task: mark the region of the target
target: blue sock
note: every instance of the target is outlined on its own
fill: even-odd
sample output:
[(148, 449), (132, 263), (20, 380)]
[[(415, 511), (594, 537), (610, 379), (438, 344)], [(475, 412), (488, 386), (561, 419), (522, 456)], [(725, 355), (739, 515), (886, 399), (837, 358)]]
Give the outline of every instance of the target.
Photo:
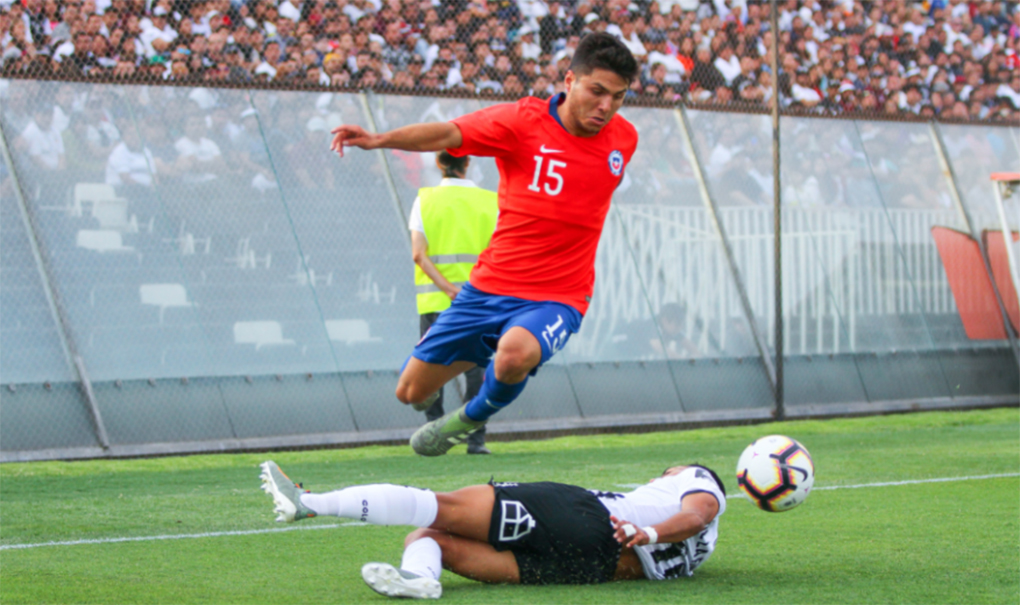
[(484, 381), (479, 392), (466, 406), (465, 413), (471, 419), (477, 421), (484, 421), (516, 399), (524, 389), (528, 379), (516, 384), (507, 384), (497, 380), (494, 371), (494, 363), (490, 363), (486, 369)]

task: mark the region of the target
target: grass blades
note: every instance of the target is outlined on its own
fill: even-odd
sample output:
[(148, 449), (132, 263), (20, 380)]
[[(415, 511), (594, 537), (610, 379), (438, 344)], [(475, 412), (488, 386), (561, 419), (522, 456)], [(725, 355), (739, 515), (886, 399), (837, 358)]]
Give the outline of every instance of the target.
[[(100, 461), (5, 464), (0, 471), (0, 602), (11, 603), (382, 603), (385, 599), (364, 587), (358, 570), (367, 561), (399, 562), (402, 540), (409, 528), (365, 526), (321, 517), (294, 525), (274, 524), (271, 501), (259, 488), (257, 463), (270, 457), (315, 492), (361, 483), (384, 482), (415, 485), (443, 491), (490, 480), (561, 481), (593, 488), (619, 490), (648, 480), (670, 465), (696, 461), (715, 468), (735, 494), (734, 466), (741, 450), (756, 437), (777, 432), (800, 440), (811, 452), (817, 467), (816, 487), (857, 485), (879, 482), (1020, 473), (1020, 411), (1007, 409), (793, 422), (638, 435), (614, 435), (491, 444), (494, 456), (464, 456), (462, 446), (441, 459), (416, 458), (408, 447), (371, 447), (354, 449)], [(991, 479), (816, 491), (801, 507), (780, 515), (761, 512), (742, 499), (731, 499), (721, 521), (719, 549), (693, 578), (664, 582), (633, 582), (584, 587), (487, 586), (444, 573), (444, 601), (463, 603), (871, 603), (1017, 603), (1020, 594), (1020, 476)], [(13, 549), (16, 544), (289, 529), (282, 532)]]

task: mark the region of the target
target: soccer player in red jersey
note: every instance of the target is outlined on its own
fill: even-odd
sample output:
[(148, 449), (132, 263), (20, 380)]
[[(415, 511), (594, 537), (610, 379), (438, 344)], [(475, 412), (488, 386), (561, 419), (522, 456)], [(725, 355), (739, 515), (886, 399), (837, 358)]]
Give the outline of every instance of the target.
[(479, 395), (458, 410), (422, 427), (410, 440), (415, 452), (426, 456), (442, 455), (519, 395), (528, 379), (577, 332), (593, 291), (595, 254), (612, 196), (636, 148), (638, 137), (635, 128), (617, 112), (639, 67), (623, 43), (607, 34), (591, 34), (580, 41), (564, 81), (566, 91), (546, 101), (531, 97), (477, 111), (449, 122), (417, 124), (374, 135), (355, 125), (342, 125), (334, 129), (331, 149), (342, 156), (345, 147), (415, 151), (447, 151), (455, 156), (494, 156), (500, 175), (498, 224), (488, 249), (481, 255), (466, 284), (415, 349), (401, 373), (395, 396), (401, 401), (423, 410), (447, 381), (477, 365), (488, 368)]

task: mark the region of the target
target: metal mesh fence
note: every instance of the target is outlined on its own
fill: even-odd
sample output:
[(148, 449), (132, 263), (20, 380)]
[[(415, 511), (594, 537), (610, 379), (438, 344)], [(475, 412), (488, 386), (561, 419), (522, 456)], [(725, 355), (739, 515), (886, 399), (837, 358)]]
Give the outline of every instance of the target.
[[(589, 358), (617, 370), (621, 364), (636, 376), (630, 380), (650, 392), (676, 393), (675, 407), (687, 414), (708, 410), (771, 408), (772, 388), (744, 309), (740, 303), (740, 293), (719, 232), (713, 222), (712, 201), (702, 194), (697, 178), (699, 163), (692, 153), (682, 115), (655, 109), (632, 109), (626, 114), (637, 128), (642, 142), (614, 198), (616, 204), (609, 218), (599, 253), (599, 282), (577, 348)], [(603, 400), (607, 411), (618, 405), (607, 391), (592, 389), (592, 397)], [(712, 389), (708, 384), (731, 384), (733, 389)], [(634, 405), (643, 405), (642, 398), (635, 398)], [(666, 361), (665, 371), (655, 366)]]
[[(417, 189), (439, 183), (433, 155), (386, 151), (350, 153), (339, 163), (327, 153), (330, 129), (344, 123), (382, 131), (417, 122), (445, 121), (499, 101), (559, 93), (577, 41), (586, 33), (606, 31), (623, 40), (642, 66), (621, 113), (637, 127), (642, 142), (616, 194), (596, 259), (599, 281), (582, 329), (494, 424), (495, 432), (763, 417), (771, 413), (778, 376), (795, 413), (857, 411), (924, 400), (935, 406), (994, 401), (1017, 393), (1014, 296), (1004, 244), (988, 234), (1011, 221), (1011, 197), (1000, 210), (987, 174), (1020, 167), (1020, 13), (1014, 3), (777, 1), (780, 71), (771, 78), (769, 3), (752, 0), (577, 1), (511, 0), (354, 1), (28, 0), (0, 6), (0, 94), (5, 161), (0, 170), (2, 435), (3, 456), (78, 456), (403, 439), (423, 419), (392, 400), (398, 369), (419, 336), (406, 223)], [(776, 297), (770, 105), (776, 83), (781, 107), (782, 292)], [(467, 176), (490, 190), (500, 178), (493, 160), (475, 158)], [(966, 275), (989, 278), (975, 287)]]
[[(353, 151), (339, 161), (327, 154), (330, 127), (347, 122), (378, 130), (462, 115), (491, 101), (389, 95), (93, 84), (15, 79), (3, 81), (5, 154), (2, 201), (2, 446), (6, 456), (91, 455), (104, 451), (131, 453), (400, 439), (422, 420), (392, 399), (398, 368), (418, 338), (406, 218), (418, 187), (436, 185), (440, 175), (427, 155)], [(638, 130), (642, 144), (614, 198), (597, 257), (598, 285), (582, 329), (492, 427), (498, 432), (768, 416), (776, 378), (769, 127), (765, 115), (631, 107), (622, 111)], [(958, 405), (1016, 393), (1016, 374), (1007, 334), (977, 339), (967, 331), (952, 279), (929, 231), (936, 225), (965, 233), (997, 226), (994, 190), (987, 179), (969, 173), (1012, 167), (1019, 148), (1016, 128), (788, 118), (782, 120), (784, 358), (790, 406), (829, 405), (926, 400)], [(492, 160), (476, 159), (468, 176), (494, 190), (499, 178)]]
[(141, 84), (167, 83), (224, 87), (399, 91), (475, 98), (554, 94), (562, 89), (562, 80), (580, 38), (591, 32), (607, 32), (623, 40), (642, 66), (628, 97), (636, 103), (766, 111), (777, 83), (784, 113), (953, 121), (1016, 122), (1020, 108), (1020, 21), (1015, 1), (962, 2), (943, 0), (777, 0), (778, 76), (770, 72), (772, 2), (768, 0), (123, 0), (22, 0), (0, 3), (0, 74), (10, 77)]
[[(52, 293), (47, 290), (48, 277), (40, 274), (40, 263), (35, 260), (41, 252), (33, 244), (28, 226), (30, 215), (17, 203), (15, 178), (4, 163), (0, 184), (0, 274), (3, 286), (0, 290), (0, 332), (3, 344), (0, 348), (0, 365), (3, 375), (2, 415), (4, 422), (0, 424), (0, 442), (35, 448), (89, 446), (97, 443), (93, 426), (76, 381), (76, 374), (53, 303)], [(49, 430), (54, 425), (63, 429), (56, 433)], [(32, 403), (20, 405), (24, 400)]]

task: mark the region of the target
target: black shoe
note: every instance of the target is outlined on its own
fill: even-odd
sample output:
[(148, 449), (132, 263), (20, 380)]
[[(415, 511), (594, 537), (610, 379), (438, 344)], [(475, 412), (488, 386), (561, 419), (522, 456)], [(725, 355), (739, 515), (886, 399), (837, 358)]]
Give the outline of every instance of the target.
[(467, 452), (469, 454), (473, 454), (485, 455), (493, 453), (484, 445), (469, 445)]

